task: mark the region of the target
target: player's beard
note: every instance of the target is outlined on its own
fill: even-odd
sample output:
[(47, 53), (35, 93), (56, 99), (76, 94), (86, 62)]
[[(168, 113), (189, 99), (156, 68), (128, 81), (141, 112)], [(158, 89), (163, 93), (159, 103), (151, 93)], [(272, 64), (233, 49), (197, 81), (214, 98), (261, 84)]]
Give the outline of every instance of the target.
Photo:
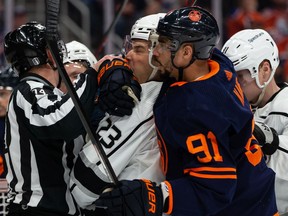
[(153, 56), (152, 57), (152, 64), (156, 66), (157, 68), (158, 66), (157, 79), (158, 81), (159, 79), (159, 78), (163, 80), (169, 77), (171, 77), (173, 70), (174, 67), (173, 66), (171, 63), (168, 65), (167, 66), (162, 64), (160, 61), (158, 61), (157, 57)]

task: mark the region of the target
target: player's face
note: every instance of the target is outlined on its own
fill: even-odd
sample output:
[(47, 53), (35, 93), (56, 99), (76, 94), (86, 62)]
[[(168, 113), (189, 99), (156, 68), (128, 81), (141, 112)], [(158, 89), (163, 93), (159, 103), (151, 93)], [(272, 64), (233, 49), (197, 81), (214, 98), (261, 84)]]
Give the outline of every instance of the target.
[(164, 74), (166, 75), (173, 76), (174, 72), (175, 74), (175, 69), (172, 64), (171, 59), (171, 54), (170, 47), (171, 41), (169, 40), (165, 37), (160, 36), (158, 40), (158, 45), (154, 48), (153, 53), (152, 64), (158, 67), (159, 71)]
[(149, 50), (150, 44), (148, 41), (144, 40), (137, 39), (133, 39), (131, 49), (127, 54), (126, 57), (130, 66), (133, 71), (139, 82), (140, 83), (145, 83), (148, 79), (153, 69), (149, 64)]
[(252, 78), (250, 73), (249, 70), (239, 70), (241, 71), (237, 71), (237, 77), (238, 81), (240, 84), (243, 91), (249, 102), (253, 103), (257, 102), (259, 96), (262, 90), (257, 86), (256, 81), (254, 78)]
[(8, 88), (10, 89), (6, 88), (0, 87), (0, 117), (4, 117), (6, 114), (8, 104), (12, 91), (12, 89)]
[[(80, 73), (84, 73), (87, 69), (81, 62), (69, 62), (71, 63), (67, 63), (63, 66), (65, 66), (65, 69), (72, 83), (73, 83), (77, 80)], [(67, 91), (67, 89), (63, 81), (60, 88), (62, 92), (66, 93)]]

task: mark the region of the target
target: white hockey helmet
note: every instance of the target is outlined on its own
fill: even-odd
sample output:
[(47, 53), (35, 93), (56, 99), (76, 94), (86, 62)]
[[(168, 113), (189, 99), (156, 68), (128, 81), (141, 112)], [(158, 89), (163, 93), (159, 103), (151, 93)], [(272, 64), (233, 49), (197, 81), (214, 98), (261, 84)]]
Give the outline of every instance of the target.
[(89, 67), (92, 67), (97, 61), (96, 57), (95, 57), (89, 49), (83, 44), (75, 40), (68, 43), (66, 43), (67, 54), (68, 55), (64, 56), (63, 61), (64, 64), (69, 62), (78, 61), (85, 61), (87, 62)]
[[(233, 63), (234, 67), (236, 71), (247, 69), (249, 70), (252, 78), (256, 79), (257, 86), (263, 89), (272, 79), (279, 64), (279, 54), (278, 49), (276, 44), (272, 38), (265, 30), (259, 29), (245, 29), (233, 35), (223, 46), (222, 51)], [(260, 84), (258, 74), (258, 68), (261, 62), (266, 59), (269, 60), (272, 70), (271, 74), (268, 80), (262, 85)]]
[(153, 72), (151, 74), (148, 79), (149, 80), (154, 77), (158, 69), (157, 67), (153, 65), (151, 61), (152, 59), (153, 54), (153, 50), (156, 46), (158, 43), (158, 39), (159, 35), (156, 33), (156, 29), (158, 25), (159, 20), (164, 17), (167, 13), (158, 13), (156, 14), (148, 15), (138, 19), (132, 27), (130, 34), (131, 39), (140, 39), (144, 40), (151, 41), (151, 47), (149, 50), (149, 63), (152, 68), (153, 68)]

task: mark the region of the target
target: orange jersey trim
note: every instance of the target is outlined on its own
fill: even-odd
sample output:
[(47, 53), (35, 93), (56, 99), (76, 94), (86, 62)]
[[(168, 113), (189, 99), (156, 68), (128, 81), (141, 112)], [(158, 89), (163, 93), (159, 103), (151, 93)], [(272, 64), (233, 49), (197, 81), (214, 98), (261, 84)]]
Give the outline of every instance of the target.
[(4, 172), (4, 161), (2, 156), (0, 154), (0, 174), (1, 176)]
[(158, 136), (158, 145), (160, 149), (161, 168), (165, 176), (167, 174), (168, 160), (168, 154), (165, 142), (162, 136), (157, 127), (156, 125), (156, 129)]
[(236, 84), (234, 89), (233, 91), (235, 95), (236, 95), (240, 102), (241, 102), (242, 106), (244, 106), (244, 94), (242, 90), (238, 81), (236, 79)]
[[(237, 179), (236, 170), (236, 168), (228, 167), (199, 167), (197, 168), (192, 168), (186, 169), (184, 170), (184, 174), (189, 173), (189, 175), (201, 178), (218, 179)], [(215, 172), (215, 174), (213, 173), (209, 174), (205, 173), (199, 173), (202, 171)], [(216, 174), (216, 172), (226, 172), (226, 173), (226, 174)], [(229, 174), (228, 175), (227, 172), (229, 172)], [(232, 175), (231, 173), (232, 171)]]
[(215, 179), (237, 179), (237, 176), (235, 175), (221, 175), (207, 174), (203, 174), (197, 173), (190, 171), (189, 174), (191, 176), (199, 177), (200, 178)]
[(213, 60), (208, 60), (208, 64), (210, 69), (210, 72), (207, 74), (196, 80), (194, 81), (199, 81), (208, 79), (215, 75), (219, 72), (220, 68), (219, 64), (215, 61)]
[[(219, 72), (220, 68), (219, 64), (215, 61), (211, 60), (208, 60), (208, 65), (210, 69), (209, 73), (208, 73), (205, 75), (193, 81), (190, 82), (193, 82), (205, 80), (210, 78)], [(176, 86), (181, 86), (187, 83), (186, 81), (182, 81), (180, 82), (176, 82), (170, 85), (171, 87)]]
[(177, 86), (181, 86), (189, 82), (183, 81), (179, 82), (176, 82), (170, 85), (172, 87)]
[(200, 171), (219, 171), (217, 172), (221, 171), (219, 172), (227, 171), (232, 172), (236, 172), (236, 168), (226, 167), (200, 167), (196, 168), (192, 168), (184, 170), (186, 171), (186, 170), (188, 171), (197, 171), (195, 172)]

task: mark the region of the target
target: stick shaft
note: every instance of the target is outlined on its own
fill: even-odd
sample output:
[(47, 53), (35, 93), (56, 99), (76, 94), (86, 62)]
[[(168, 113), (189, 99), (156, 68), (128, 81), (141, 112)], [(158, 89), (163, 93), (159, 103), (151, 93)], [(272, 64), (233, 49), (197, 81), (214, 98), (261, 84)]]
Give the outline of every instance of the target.
[(79, 98), (74, 88), (66, 71), (63, 63), (59, 53), (58, 43), (59, 39), (58, 32), (58, 18), (59, 14), (60, 0), (46, 0), (46, 17), (47, 37), (47, 41), (48, 47), (52, 54), (53, 58), (57, 65), (58, 71), (61, 77), (67, 88), (69, 94), (74, 104), (75, 108), (84, 127), (88, 135), (98, 154), (100, 160), (105, 170), (108, 177), (114, 184), (118, 184), (118, 180), (105, 152), (100, 142), (96, 139), (95, 135), (92, 131), (92, 128), (87, 118), (83, 109)]

